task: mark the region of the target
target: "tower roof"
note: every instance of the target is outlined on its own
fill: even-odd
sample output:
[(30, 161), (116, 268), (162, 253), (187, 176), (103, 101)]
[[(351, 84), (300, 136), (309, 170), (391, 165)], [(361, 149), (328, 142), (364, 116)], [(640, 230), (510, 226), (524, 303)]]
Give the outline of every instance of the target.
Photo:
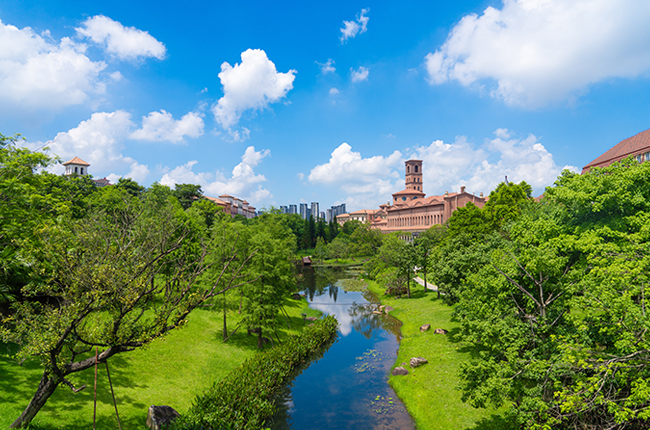
[(66, 166), (70, 164), (74, 164), (87, 166), (91, 165), (78, 157), (74, 157), (74, 158), (68, 161), (63, 163), (64, 166)]

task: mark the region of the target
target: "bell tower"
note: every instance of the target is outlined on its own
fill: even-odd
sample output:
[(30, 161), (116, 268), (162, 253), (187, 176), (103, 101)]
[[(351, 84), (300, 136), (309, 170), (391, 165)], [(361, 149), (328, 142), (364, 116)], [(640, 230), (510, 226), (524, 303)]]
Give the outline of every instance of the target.
[(405, 162), (406, 166), (405, 179), (406, 190), (412, 190), (416, 191), (423, 192), (422, 173), (422, 160), (409, 160)]

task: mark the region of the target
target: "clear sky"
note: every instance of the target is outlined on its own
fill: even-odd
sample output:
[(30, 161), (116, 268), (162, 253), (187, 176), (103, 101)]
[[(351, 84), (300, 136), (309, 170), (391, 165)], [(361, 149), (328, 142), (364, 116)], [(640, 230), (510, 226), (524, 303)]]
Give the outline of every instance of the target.
[(565, 167), (576, 171), (618, 142), (650, 127), (650, 2), (646, 0), (364, 1), (293, 2), (267, 1), (63, 1), (3, 0), (0, 4), (0, 133), (22, 133), (31, 149), (46, 146), (64, 162), (76, 155), (88, 162), (95, 178), (129, 176), (143, 184), (198, 183), (210, 197), (226, 193), (244, 198), (258, 208), (319, 201), (321, 210), (345, 201), (349, 210), (374, 208), (390, 199), (390, 194), (404, 188), (404, 161), (413, 157), (424, 160), (424, 192), (434, 196), (466, 186), (469, 192), (488, 194), (506, 175), (510, 181), (528, 181), (540, 195)]

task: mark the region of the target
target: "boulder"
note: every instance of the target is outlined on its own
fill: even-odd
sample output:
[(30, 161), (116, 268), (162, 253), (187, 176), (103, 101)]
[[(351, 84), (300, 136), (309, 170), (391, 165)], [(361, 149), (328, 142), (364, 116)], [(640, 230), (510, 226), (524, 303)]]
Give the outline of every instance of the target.
[(421, 326), (420, 329), (421, 332), (425, 332), (429, 330), (431, 325), (429, 324), (425, 324)]
[(437, 334), (447, 334), (448, 332), (447, 330), (440, 328), (436, 328), (438, 329), (435, 329), (434, 333)]
[(147, 417), (146, 424), (149, 429), (154, 430), (161, 430), (169, 424), (175, 419), (179, 416), (179, 413), (170, 406), (157, 406), (153, 405), (149, 407)]
[(296, 300), (299, 300), (303, 297), (298, 293), (293, 293), (292, 296), (292, 298)]
[(408, 370), (403, 367), (397, 367), (392, 370), (392, 375), (396, 376), (399, 375), (408, 375)]
[(428, 362), (425, 358), (421, 357), (414, 357), (410, 359), (410, 367), (413, 368), (421, 366), (423, 364), (429, 363)]

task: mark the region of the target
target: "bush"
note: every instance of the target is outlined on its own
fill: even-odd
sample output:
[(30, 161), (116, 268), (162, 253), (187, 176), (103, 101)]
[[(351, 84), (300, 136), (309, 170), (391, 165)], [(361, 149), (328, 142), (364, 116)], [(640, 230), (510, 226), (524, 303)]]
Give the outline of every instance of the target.
[(257, 429), (262, 428), (264, 421), (274, 413), (272, 394), (283, 385), (286, 379), (303, 359), (314, 352), (335, 335), (338, 325), (333, 315), (328, 317), (307, 328), (299, 335), (291, 337), (280, 346), (261, 353), (246, 361), (239, 367), (235, 369), (224, 379), (216, 383), (203, 395), (197, 396), (188, 414), (176, 420), (172, 428), (185, 430), (204, 429)]

